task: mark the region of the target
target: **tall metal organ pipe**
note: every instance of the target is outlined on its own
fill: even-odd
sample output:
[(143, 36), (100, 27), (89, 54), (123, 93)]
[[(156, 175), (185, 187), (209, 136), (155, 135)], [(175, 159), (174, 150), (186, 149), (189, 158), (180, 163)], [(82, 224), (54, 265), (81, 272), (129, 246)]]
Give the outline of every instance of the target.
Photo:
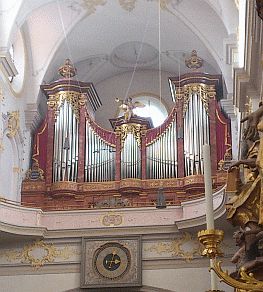
[(79, 125), (76, 115), (72, 109), (71, 105), (66, 99), (59, 109), (56, 119), (54, 133), (53, 158), (53, 182), (64, 181), (77, 181), (77, 175), (78, 153), (78, 142), (79, 138), (78, 129)]
[(151, 179), (174, 178), (178, 176), (177, 157), (177, 141), (176, 124), (175, 119), (160, 136), (154, 141), (146, 147), (146, 152), (147, 160), (146, 164), (147, 170), (147, 178)]
[(189, 100), (187, 109), (184, 116), (184, 158), (185, 176), (203, 174), (203, 161), (202, 148), (204, 144), (209, 144), (209, 117), (203, 101), (201, 97), (202, 92), (200, 88), (199, 92), (195, 92), (189, 91)]

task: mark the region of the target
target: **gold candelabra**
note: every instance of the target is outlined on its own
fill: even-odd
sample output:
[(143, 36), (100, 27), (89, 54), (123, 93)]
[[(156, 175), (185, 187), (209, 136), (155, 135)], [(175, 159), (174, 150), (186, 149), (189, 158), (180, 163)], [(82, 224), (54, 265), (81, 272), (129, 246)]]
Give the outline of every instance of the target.
[[(223, 271), (221, 264), (223, 262), (218, 260), (217, 257), (222, 255), (222, 253), (219, 246), (223, 239), (224, 234), (222, 230), (208, 229), (210, 230), (202, 230), (198, 232), (198, 238), (200, 243), (204, 245), (204, 249), (202, 253), (203, 256), (207, 256), (213, 262), (213, 266), (210, 268), (214, 271), (221, 281), (232, 287), (234, 287), (236, 292), (263, 292), (263, 281), (260, 281), (255, 278), (252, 273), (247, 273), (245, 269), (241, 268), (239, 272), (239, 279), (235, 279), (229, 275), (228, 271)], [(210, 290), (206, 292), (220, 292), (220, 290)]]

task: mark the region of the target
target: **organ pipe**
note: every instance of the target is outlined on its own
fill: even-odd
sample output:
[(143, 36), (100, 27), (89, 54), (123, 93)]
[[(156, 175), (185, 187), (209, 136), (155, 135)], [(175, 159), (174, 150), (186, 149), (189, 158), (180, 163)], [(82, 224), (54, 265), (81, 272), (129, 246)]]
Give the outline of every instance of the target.
[(203, 96), (205, 94), (201, 86), (197, 87), (198, 90), (189, 90), (187, 98), (188, 102), (184, 117), (184, 160), (185, 174), (186, 176), (203, 174), (203, 161), (202, 146), (205, 144), (209, 144), (209, 117), (208, 115), (206, 101)]
[(77, 181), (77, 174), (78, 152), (78, 121), (75, 113), (72, 109), (71, 104), (65, 100), (59, 109), (56, 119), (54, 130), (53, 157), (53, 182), (64, 181)]
[(95, 132), (92, 128), (88, 122), (86, 128), (86, 137), (85, 168), (84, 166), (85, 172), (85, 178), (84, 178), (86, 182), (93, 182), (110, 181), (114, 180), (115, 176), (115, 147), (114, 147), (105, 141), (98, 135)]
[(163, 133), (159, 135), (157, 139), (147, 146), (146, 150), (147, 162), (147, 178), (152, 179), (172, 178), (177, 177), (178, 170), (177, 169), (177, 146), (176, 141), (177, 143), (176, 124), (173, 120)]

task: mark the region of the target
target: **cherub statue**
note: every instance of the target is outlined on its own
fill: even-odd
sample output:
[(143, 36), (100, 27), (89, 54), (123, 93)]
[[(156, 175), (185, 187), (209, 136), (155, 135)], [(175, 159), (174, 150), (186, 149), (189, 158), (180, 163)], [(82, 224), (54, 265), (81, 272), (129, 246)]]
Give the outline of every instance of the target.
[(141, 108), (146, 106), (142, 103), (138, 101), (133, 102), (133, 101), (131, 97), (129, 97), (124, 100), (118, 99), (120, 98), (115, 98), (115, 101), (119, 104), (119, 108), (124, 112), (124, 117), (125, 121), (129, 121), (132, 116), (134, 116), (133, 110), (136, 108), (140, 107)]

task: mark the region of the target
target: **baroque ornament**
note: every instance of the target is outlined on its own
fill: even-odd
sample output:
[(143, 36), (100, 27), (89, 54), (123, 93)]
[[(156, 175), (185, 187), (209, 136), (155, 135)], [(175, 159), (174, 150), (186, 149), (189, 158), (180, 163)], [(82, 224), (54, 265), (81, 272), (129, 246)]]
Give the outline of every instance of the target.
[(117, 127), (116, 130), (117, 135), (120, 135), (121, 137), (122, 148), (123, 148), (125, 140), (126, 140), (128, 133), (132, 133), (134, 135), (139, 147), (141, 144), (141, 137), (143, 130), (144, 130), (142, 125), (138, 124), (130, 123), (128, 124), (124, 124), (120, 126)]
[(203, 59), (197, 56), (197, 51), (195, 50), (193, 50), (191, 54), (191, 57), (190, 57), (186, 59), (185, 58), (185, 63), (186, 67), (187, 67), (194, 70), (201, 68), (203, 65)]
[(19, 129), (20, 125), (19, 115), (19, 111), (12, 111), (7, 113), (8, 121), (8, 130), (7, 135), (10, 139), (11, 138), (15, 137)]
[(112, 227), (114, 226), (118, 226), (122, 224), (123, 220), (123, 216), (121, 214), (113, 212), (108, 212), (107, 214), (102, 217), (101, 221), (103, 225), (108, 227), (108, 226)]
[[(198, 242), (194, 240), (193, 239), (192, 235), (186, 232), (182, 234), (182, 237), (178, 238), (176, 238), (170, 242), (161, 242), (153, 245), (147, 249), (145, 250), (148, 251), (155, 251), (159, 254), (167, 253), (171, 253), (171, 255), (175, 257), (175, 256), (183, 258), (186, 262), (190, 262), (194, 257), (195, 255), (199, 255), (200, 253), (200, 246)], [(191, 244), (191, 247), (189, 249), (189, 244)], [(195, 244), (193, 246), (192, 243), (193, 243)]]
[(48, 263), (54, 262), (56, 258), (60, 257), (66, 260), (70, 258), (71, 256), (80, 254), (78, 251), (67, 246), (62, 249), (58, 249), (52, 244), (48, 244), (41, 240), (39, 240), (32, 243), (25, 245), (22, 250), (8, 250), (1, 252), (0, 256), (4, 256), (9, 262), (13, 262), (18, 260), (22, 263), (28, 263), (34, 268), (38, 269)]
[(62, 107), (65, 102), (65, 101), (69, 103), (70, 104), (75, 115), (78, 121), (79, 119), (79, 111), (80, 107), (84, 105), (86, 100), (86, 96), (83, 94), (78, 92), (72, 91), (61, 91), (57, 93), (49, 96), (49, 99), (47, 103), (49, 107), (54, 109), (55, 111), (55, 116), (57, 116), (61, 107)]
[(207, 113), (208, 113), (209, 105), (209, 101), (210, 99), (214, 99), (216, 95), (215, 86), (213, 85), (198, 84), (192, 83), (193, 84), (189, 84), (182, 86), (184, 87), (178, 87), (176, 88), (177, 94), (177, 98), (178, 100), (183, 99), (184, 103), (183, 107), (183, 111), (184, 115), (187, 112), (188, 106), (190, 100), (190, 96), (195, 93), (199, 96), (203, 103), (203, 105)]
[(130, 12), (135, 8), (135, 4), (137, 0), (119, 0), (119, 3), (121, 7), (125, 10), (129, 11)]
[(82, 0), (82, 2), (81, 6), (85, 9), (87, 10), (87, 14), (90, 15), (96, 12), (97, 6), (102, 6), (106, 4), (107, 2), (107, 0)]

